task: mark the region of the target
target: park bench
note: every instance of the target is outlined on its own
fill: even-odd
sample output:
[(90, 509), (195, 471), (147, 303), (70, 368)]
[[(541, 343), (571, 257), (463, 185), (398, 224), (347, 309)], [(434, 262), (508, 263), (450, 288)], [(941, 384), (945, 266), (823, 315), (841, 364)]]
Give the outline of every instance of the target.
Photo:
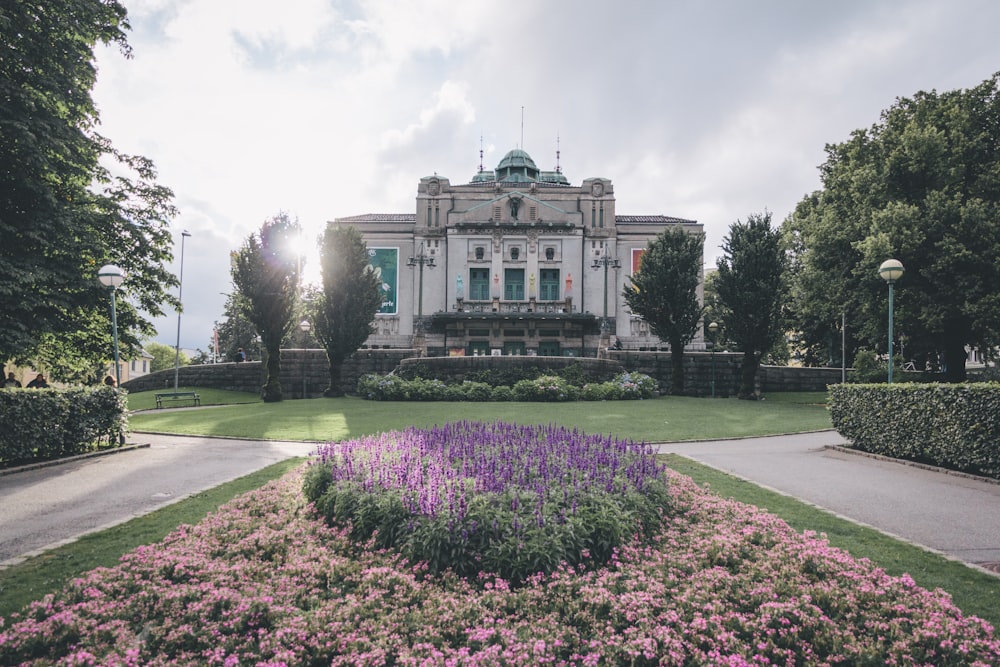
[(164, 392), (160, 393), (155, 393), (156, 406), (158, 409), (163, 407), (163, 402), (166, 401), (192, 400), (195, 406), (200, 406), (200, 395), (195, 392)]

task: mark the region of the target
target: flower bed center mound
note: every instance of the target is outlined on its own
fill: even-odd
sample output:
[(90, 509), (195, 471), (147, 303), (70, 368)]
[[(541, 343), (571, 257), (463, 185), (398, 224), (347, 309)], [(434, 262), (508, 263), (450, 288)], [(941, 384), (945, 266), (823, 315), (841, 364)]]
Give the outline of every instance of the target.
[(538, 572), (551, 573), (562, 563), (591, 566), (608, 562), (616, 548), (637, 538), (650, 538), (663, 524), (670, 501), (666, 479), (649, 446), (600, 435), (590, 435), (556, 426), (525, 426), (503, 423), (460, 422), (424, 430), (411, 429), (322, 446), (304, 481), (304, 493), (331, 526), (350, 527), (352, 538), (361, 545), (396, 549), (413, 562), (424, 561), (433, 573), (449, 569), (469, 578), (486, 571), (517, 583)]

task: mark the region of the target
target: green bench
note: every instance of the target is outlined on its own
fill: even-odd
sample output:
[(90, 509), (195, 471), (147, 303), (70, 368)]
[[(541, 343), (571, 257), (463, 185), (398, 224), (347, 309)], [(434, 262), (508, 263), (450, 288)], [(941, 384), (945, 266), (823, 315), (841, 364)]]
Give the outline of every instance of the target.
[(163, 407), (163, 402), (166, 401), (192, 400), (194, 406), (200, 406), (200, 395), (195, 392), (165, 392), (161, 393), (155, 393), (156, 406), (158, 409)]

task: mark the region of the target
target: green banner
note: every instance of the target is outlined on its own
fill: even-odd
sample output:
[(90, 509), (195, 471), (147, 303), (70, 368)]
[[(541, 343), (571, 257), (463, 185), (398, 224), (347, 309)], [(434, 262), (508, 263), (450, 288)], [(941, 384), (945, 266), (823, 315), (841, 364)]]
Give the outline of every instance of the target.
[(379, 277), (380, 289), (382, 296), (382, 304), (377, 312), (381, 314), (397, 314), (398, 263), (399, 251), (398, 247), (369, 247), (368, 251), (370, 259), (370, 265)]

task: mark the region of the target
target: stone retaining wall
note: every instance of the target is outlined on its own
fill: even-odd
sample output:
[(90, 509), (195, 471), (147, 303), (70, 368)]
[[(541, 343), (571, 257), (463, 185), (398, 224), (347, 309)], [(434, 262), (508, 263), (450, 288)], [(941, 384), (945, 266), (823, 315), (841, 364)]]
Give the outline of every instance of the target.
[[(401, 366), (418, 364), (433, 371), (435, 378), (461, 380), (470, 373), (512, 364), (559, 368), (579, 363), (586, 374), (600, 375), (625, 370), (641, 372), (656, 378), (662, 387), (670, 387), (671, 361), (669, 352), (607, 351), (602, 358), (532, 357), (415, 357), (415, 350), (392, 349), (388, 350), (359, 350), (343, 367), (342, 390), (353, 395), (359, 376), (369, 373), (387, 374)], [(723, 397), (736, 395), (739, 386), (741, 353), (720, 352), (713, 355), (707, 352), (690, 352), (684, 358), (685, 388), (687, 395), (711, 396), (714, 364), (715, 395)], [(329, 384), (329, 371), (325, 351), (320, 349), (288, 349), (281, 352), (281, 382), (285, 398), (302, 398), (304, 381), (306, 397), (320, 396)], [(257, 393), (264, 381), (262, 361), (253, 362), (182, 366), (178, 373), (178, 386), (215, 388)], [(840, 383), (842, 369), (762, 366), (758, 374), (758, 390), (764, 393), (787, 391), (826, 391), (827, 385)], [(174, 386), (174, 369), (168, 369), (122, 383), (124, 388), (134, 391), (169, 390)]]

